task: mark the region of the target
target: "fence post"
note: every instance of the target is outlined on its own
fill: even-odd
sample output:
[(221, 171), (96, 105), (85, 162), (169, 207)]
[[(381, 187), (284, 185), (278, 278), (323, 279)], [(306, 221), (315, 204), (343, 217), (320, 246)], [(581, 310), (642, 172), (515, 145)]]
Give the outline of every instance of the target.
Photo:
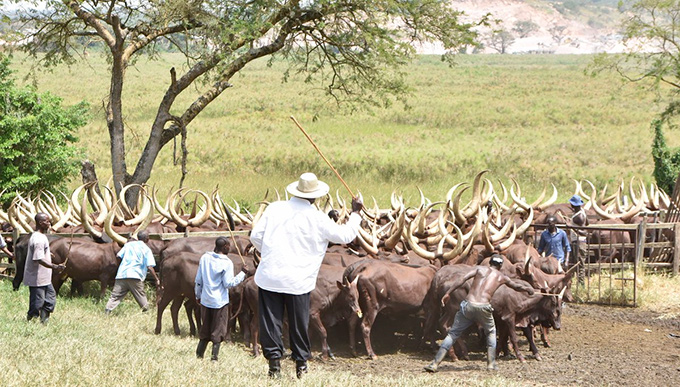
[(674, 276), (678, 275), (680, 264), (680, 226), (679, 228), (680, 223), (675, 223), (674, 232), (674, 236), (673, 259), (673, 267), (672, 271)]

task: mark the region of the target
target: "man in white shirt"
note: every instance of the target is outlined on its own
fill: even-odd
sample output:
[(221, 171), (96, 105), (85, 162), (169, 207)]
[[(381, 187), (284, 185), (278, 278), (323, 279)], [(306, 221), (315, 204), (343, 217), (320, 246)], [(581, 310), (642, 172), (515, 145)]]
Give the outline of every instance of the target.
[(293, 196), (290, 200), (271, 203), (267, 208), (261, 218), (253, 227), (250, 237), (251, 242), (261, 254), (261, 261), (257, 269), (254, 279), (259, 288), (259, 305), (260, 339), (264, 356), (269, 360), (269, 377), (280, 378), (280, 359), (283, 354), (283, 345), (281, 332), (284, 308), (287, 312), (292, 357), (296, 362), (296, 374), (299, 379), (307, 370), (307, 361), (311, 356), (308, 332), (309, 318), (310, 292), (315, 288), (318, 273), (329, 242), (345, 244), (354, 240), (357, 235), (361, 220), (359, 213), (362, 207), (361, 201), (355, 197), (352, 201), (352, 212), (346, 224), (339, 225), (313, 206), (314, 200), (327, 194), (329, 190), (328, 185), (318, 180), (314, 173), (303, 173), (299, 180), (288, 185), (286, 190)]
[(208, 342), (212, 341), (212, 361), (217, 361), (221, 343), (226, 335), (229, 319), (229, 288), (236, 286), (242, 282), (247, 275), (252, 275), (252, 271), (244, 264), (242, 270), (238, 275), (234, 276), (233, 263), (227, 255), (230, 248), (229, 240), (225, 237), (217, 237), (214, 251), (205, 253), (200, 259), (195, 281), (195, 299), (200, 306), (202, 323), (199, 333), (199, 341), (196, 351), (197, 358), (203, 358)]

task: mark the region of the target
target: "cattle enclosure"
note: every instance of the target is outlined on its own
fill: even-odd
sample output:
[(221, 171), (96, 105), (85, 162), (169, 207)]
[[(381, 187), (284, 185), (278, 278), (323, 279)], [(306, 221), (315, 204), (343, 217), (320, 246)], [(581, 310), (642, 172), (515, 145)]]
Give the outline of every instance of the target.
[[(571, 286), (579, 302), (623, 306), (638, 306), (638, 277), (641, 270), (648, 273), (671, 272), (674, 276), (678, 275), (680, 259), (680, 249), (677, 245), (679, 228), (677, 223), (648, 223), (646, 220), (637, 224), (604, 225), (584, 226), (585, 227), (560, 225), (568, 234), (581, 236), (578, 238), (573, 237), (572, 250), (569, 267), (579, 263), (578, 278)], [(607, 239), (604, 234), (628, 233), (631, 242), (614, 242), (612, 237)], [(534, 225), (538, 236), (546, 225)], [(538, 237), (534, 243), (538, 246)]]

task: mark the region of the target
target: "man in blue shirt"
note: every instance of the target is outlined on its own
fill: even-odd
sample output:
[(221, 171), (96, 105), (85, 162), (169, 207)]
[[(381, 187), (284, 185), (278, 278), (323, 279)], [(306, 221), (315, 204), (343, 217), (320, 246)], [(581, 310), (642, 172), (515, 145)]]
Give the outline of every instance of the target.
[(547, 255), (551, 254), (559, 261), (561, 269), (569, 262), (569, 255), (571, 251), (571, 247), (566, 233), (556, 227), (556, 217), (553, 215), (549, 215), (546, 220), (549, 227), (541, 235), (539, 245), (537, 249), (539, 253), (545, 253)]
[(202, 325), (199, 331), (199, 341), (196, 351), (197, 358), (203, 358), (208, 342), (212, 341), (212, 361), (217, 361), (221, 343), (226, 335), (229, 317), (229, 288), (236, 286), (242, 282), (247, 275), (254, 273), (244, 265), (241, 272), (235, 276), (232, 262), (228, 256), (230, 245), (227, 237), (218, 237), (215, 243), (214, 252), (206, 252), (200, 259), (195, 281), (195, 293), (196, 301), (200, 305)]
[(155, 265), (155, 261), (151, 250), (147, 245), (149, 238), (147, 230), (143, 230), (138, 233), (138, 240), (129, 240), (118, 253), (117, 258), (121, 260), (115, 280), (115, 284), (105, 308), (105, 311), (108, 315), (112, 310), (116, 308), (128, 292), (131, 292), (144, 313), (148, 309), (148, 304), (146, 294), (144, 288), (144, 281), (147, 275), (147, 270), (151, 273), (155, 280), (156, 286), (160, 286), (160, 281), (154, 269)]

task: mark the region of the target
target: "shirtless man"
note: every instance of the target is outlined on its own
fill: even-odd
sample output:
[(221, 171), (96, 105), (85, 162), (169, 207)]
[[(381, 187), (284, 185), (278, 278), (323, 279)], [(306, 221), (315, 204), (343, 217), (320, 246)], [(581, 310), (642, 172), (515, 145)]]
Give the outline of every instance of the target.
[(443, 306), (447, 303), (452, 293), (461, 286), (469, 279), (474, 277), (470, 290), (460, 305), (460, 310), (456, 313), (454, 323), (440, 347), (432, 363), (424, 367), (425, 371), (436, 372), (439, 365), (454, 343), (468, 327), (476, 323), (480, 324), (483, 328), (487, 337), (487, 370), (497, 370), (495, 361), (496, 349), (496, 332), (492, 309), (490, 302), (493, 295), (500, 286), (504, 284), (517, 291), (525, 291), (530, 295), (534, 295), (534, 289), (529, 286), (513, 280), (500, 271), (503, 261), (502, 255), (494, 254), (490, 261), (490, 267), (478, 266), (469, 273), (455, 282), (451, 288), (443, 297), (441, 301)]

